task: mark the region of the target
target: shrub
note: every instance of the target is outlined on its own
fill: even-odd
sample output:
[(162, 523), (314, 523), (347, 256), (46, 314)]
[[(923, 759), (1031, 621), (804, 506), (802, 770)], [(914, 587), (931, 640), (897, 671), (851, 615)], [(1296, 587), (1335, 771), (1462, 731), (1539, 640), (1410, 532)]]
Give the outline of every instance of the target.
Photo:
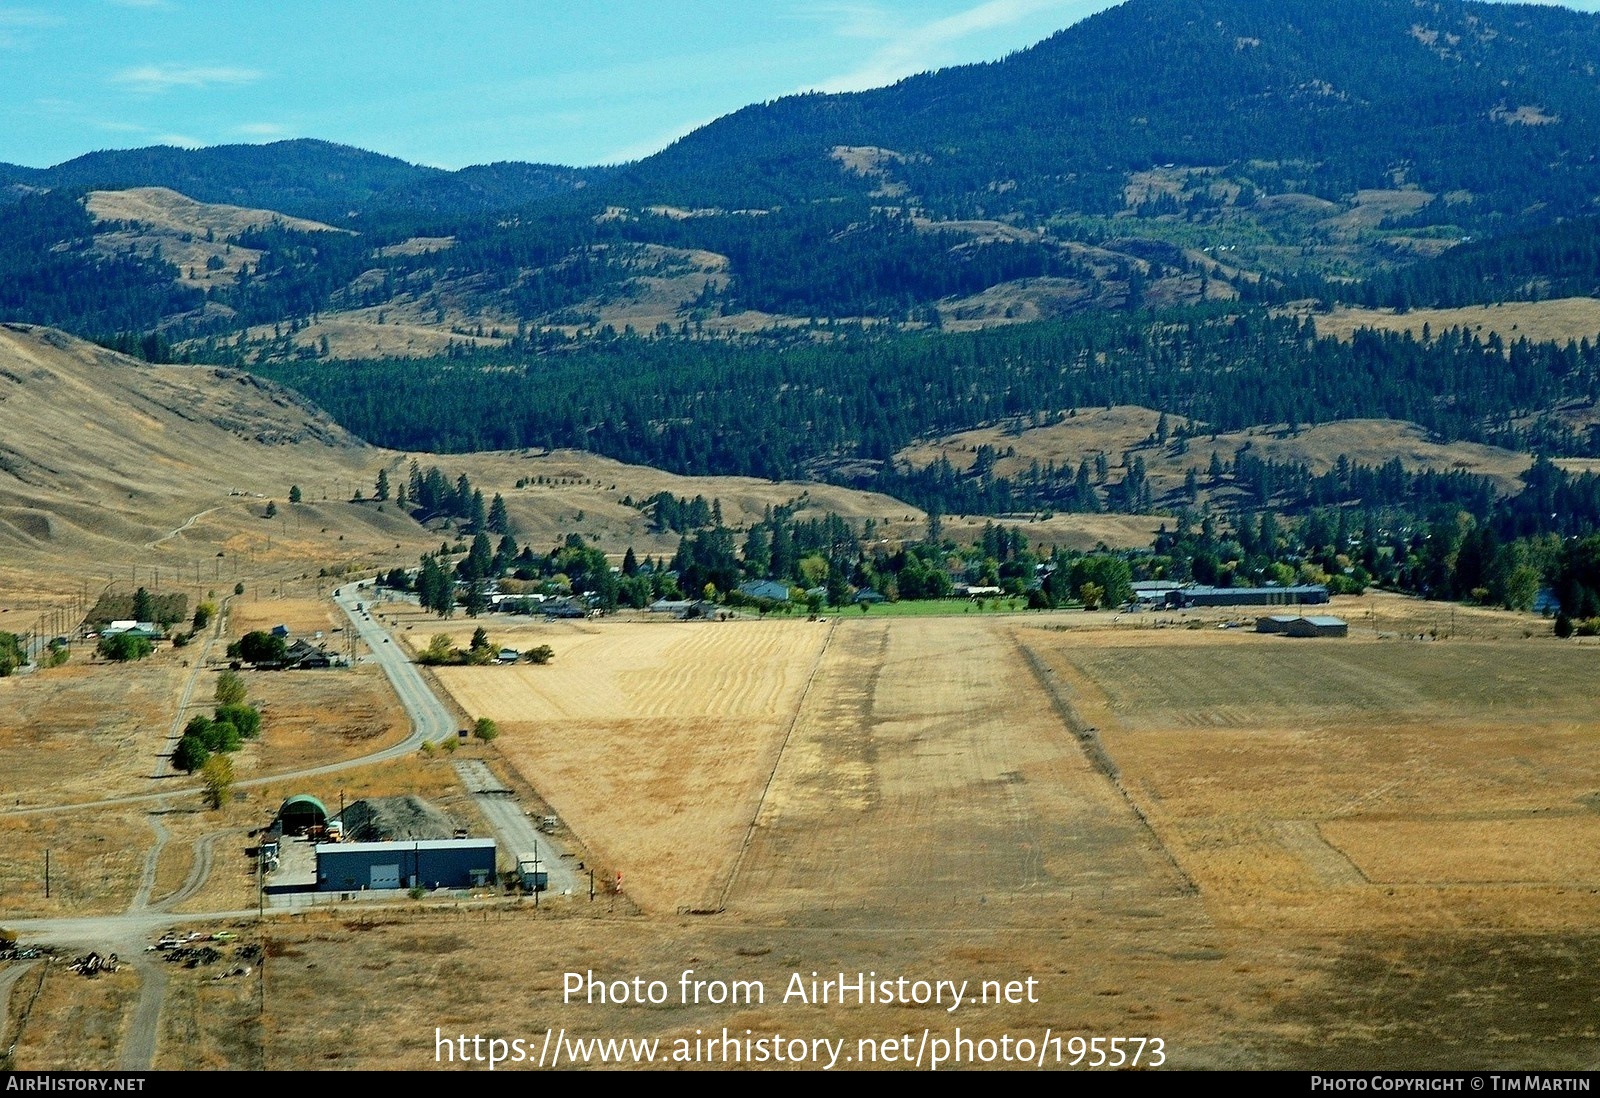
[(425, 665), (435, 666), (449, 664), (455, 662), (455, 653), (450, 643), (449, 637), (444, 634), (437, 634), (431, 638), (428, 646), (418, 657), (418, 662)]
[(154, 647), (150, 640), (144, 637), (122, 633), (100, 638), (97, 650), (104, 658), (115, 661), (142, 660), (153, 653)]
[(234, 783), (234, 774), (231, 761), (219, 754), (206, 760), (201, 769), (204, 782), (204, 799), (207, 806), (214, 810), (222, 808)]
[(70, 649), (64, 640), (58, 638), (52, 640), (48, 645), (45, 657), (44, 666), (48, 668), (60, 667), (66, 663), (70, 657)]
[(261, 717), (256, 708), (246, 705), (238, 704), (221, 706), (215, 712), (215, 720), (219, 723), (224, 723), (235, 727), (242, 738), (254, 738), (259, 734)]
[(238, 706), (243, 704), (247, 695), (247, 687), (241, 675), (228, 669), (220, 674), (215, 686), (214, 698), (218, 707)]
[(25, 662), (20, 642), (16, 635), (8, 632), (0, 632), (0, 677), (5, 677), (11, 674)]
[(286, 653), (287, 645), (283, 638), (266, 631), (253, 631), (244, 635), (239, 642), (239, 657), (254, 664), (282, 661)]
[(171, 760), (174, 767), (187, 773), (191, 773), (203, 766), (211, 754), (198, 737), (186, 733), (180, 740), (172, 755)]
[(543, 665), (552, 662), (554, 655), (554, 650), (548, 645), (540, 645), (530, 650), (524, 655), (524, 659), (531, 663)]
[(497, 723), (488, 717), (478, 718), (474, 728), (474, 736), (484, 742), (492, 742), (499, 734)]

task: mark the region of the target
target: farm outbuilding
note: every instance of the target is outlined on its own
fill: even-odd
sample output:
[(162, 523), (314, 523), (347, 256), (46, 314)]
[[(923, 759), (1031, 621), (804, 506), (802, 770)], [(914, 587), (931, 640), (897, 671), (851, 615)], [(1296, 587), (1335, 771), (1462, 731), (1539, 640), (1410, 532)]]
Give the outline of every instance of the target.
[(496, 876), (496, 844), (492, 838), (322, 844), (316, 845), (317, 883), (318, 891), (351, 891), (412, 888), (466, 888), (493, 882)]
[(1257, 619), (1256, 628), (1257, 633), (1279, 634), (1294, 637), (1344, 637), (1348, 635), (1348, 624), (1342, 619), (1331, 616), (1313, 616), (1273, 615)]
[(328, 812), (325, 805), (317, 798), (309, 794), (299, 794), (287, 798), (280, 807), (276, 821), (276, 829), (287, 835), (303, 835), (312, 830), (325, 828), (328, 818)]

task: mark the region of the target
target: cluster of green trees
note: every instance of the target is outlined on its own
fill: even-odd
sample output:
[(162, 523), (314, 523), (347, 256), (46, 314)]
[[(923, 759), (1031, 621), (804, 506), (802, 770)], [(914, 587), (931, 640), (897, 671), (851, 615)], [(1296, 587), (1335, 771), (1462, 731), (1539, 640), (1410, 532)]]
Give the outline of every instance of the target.
[[(432, 466), (424, 470), (413, 460), (407, 484), (399, 486), (396, 502), (401, 508), (410, 510), (415, 518), (423, 522), (442, 517), (453, 518), (466, 524), (469, 529), (478, 533), (511, 534), (512, 528), (503, 497), (498, 492), (486, 507), (482, 491), (474, 488), (464, 472), (452, 483), (438, 467)], [(379, 470), (373, 497), (382, 502), (389, 498), (390, 486), (387, 470)]]
[(187, 596), (181, 593), (153, 593), (141, 586), (134, 593), (121, 595), (106, 593), (101, 595), (85, 618), (90, 625), (104, 625), (116, 620), (132, 620), (153, 623), (165, 629), (187, 617)]
[(101, 657), (117, 662), (145, 659), (154, 652), (153, 642), (147, 637), (127, 632), (120, 632), (115, 634), (101, 635), (97, 645), (97, 651)]
[(491, 642), (486, 632), (481, 626), (474, 630), (467, 650), (452, 647), (448, 634), (438, 634), (432, 637), (428, 646), (418, 657), (418, 662), (430, 666), (453, 665), (486, 665), (494, 661), (498, 650)]
[(178, 769), (188, 773), (201, 769), (213, 755), (223, 755), (237, 751), (244, 740), (256, 738), (260, 734), (261, 720), (259, 711), (247, 703), (247, 687), (242, 677), (233, 671), (224, 671), (219, 675), (215, 690), (215, 709), (212, 716), (197, 715), (189, 722), (172, 755), (172, 763)]
[(238, 659), (255, 665), (274, 664), (283, 660), (287, 653), (287, 643), (284, 638), (268, 631), (257, 630), (246, 633), (237, 641), (230, 643), (225, 650), (230, 659)]

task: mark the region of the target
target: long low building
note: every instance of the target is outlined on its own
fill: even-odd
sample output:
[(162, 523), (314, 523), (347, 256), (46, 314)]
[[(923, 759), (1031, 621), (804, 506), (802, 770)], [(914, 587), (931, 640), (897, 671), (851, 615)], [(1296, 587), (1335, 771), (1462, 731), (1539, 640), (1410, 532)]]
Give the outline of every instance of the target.
[(1299, 637), (1344, 637), (1348, 635), (1348, 623), (1342, 619), (1332, 616), (1310, 616), (1274, 615), (1257, 619), (1256, 632)]
[(317, 844), (316, 851), (317, 890), (348, 892), (365, 890), (419, 888), (464, 888), (493, 883), (496, 877), (496, 844), (492, 838)]
[(1281, 606), (1325, 604), (1329, 602), (1329, 589), (1324, 585), (1314, 584), (1250, 587), (1214, 587), (1197, 585), (1183, 588), (1170, 594), (1182, 607), (1231, 606)]

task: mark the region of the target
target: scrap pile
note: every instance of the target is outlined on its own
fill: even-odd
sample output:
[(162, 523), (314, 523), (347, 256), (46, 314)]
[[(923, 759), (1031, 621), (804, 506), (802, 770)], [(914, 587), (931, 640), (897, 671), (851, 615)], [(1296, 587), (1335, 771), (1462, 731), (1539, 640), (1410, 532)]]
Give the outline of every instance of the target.
[(83, 956), (77, 958), (69, 965), (69, 969), (88, 978), (95, 978), (103, 972), (116, 973), (120, 968), (117, 954), (111, 953), (103, 956), (95, 952), (91, 952)]

